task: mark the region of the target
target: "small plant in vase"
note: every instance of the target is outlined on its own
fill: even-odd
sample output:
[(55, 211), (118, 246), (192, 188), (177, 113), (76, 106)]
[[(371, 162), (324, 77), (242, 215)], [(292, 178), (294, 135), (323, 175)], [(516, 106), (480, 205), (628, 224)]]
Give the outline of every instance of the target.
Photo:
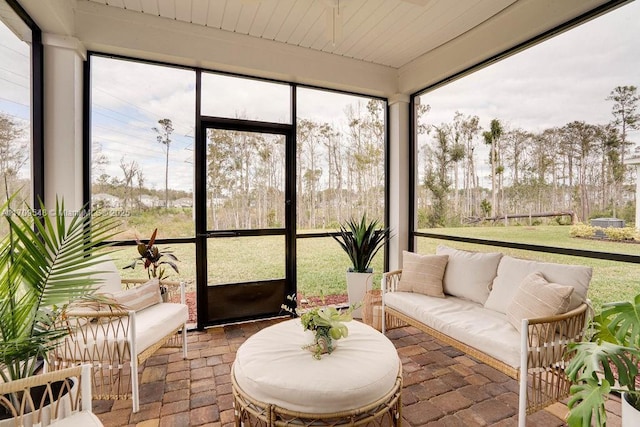
[[(148, 242), (145, 243), (136, 238), (137, 250), (140, 256), (135, 259), (131, 264), (124, 267), (124, 269), (134, 269), (138, 263), (142, 263), (143, 266), (147, 271), (149, 279), (156, 278), (160, 281), (167, 278), (165, 266), (169, 266), (179, 275), (179, 269), (175, 262), (179, 261), (172, 251), (160, 250), (155, 243), (158, 231), (157, 227), (153, 232)], [(161, 285), (161, 291), (164, 300), (166, 297), (166, 288)]]
[[(348, 329), (344, 322), (348, 322), (352, 320), (352, 311), (358, 306), (352, 306), (344, 310), (340, 310), (331, 306), (315, 307), (303, 310), (293, 309), (288, 305), (283, 304), (282, 309), (291, 313), (299, 317), (304, 331), (311, 331), (314, 335), (314, 341), (302, 347), (311, 351), (315, 359), (320, 359), (323, 354), (331, 354), (335, 348), (335, 341), (348, 336)], [(287, 299), (293, 302), (294, 296), (288, 296)]]

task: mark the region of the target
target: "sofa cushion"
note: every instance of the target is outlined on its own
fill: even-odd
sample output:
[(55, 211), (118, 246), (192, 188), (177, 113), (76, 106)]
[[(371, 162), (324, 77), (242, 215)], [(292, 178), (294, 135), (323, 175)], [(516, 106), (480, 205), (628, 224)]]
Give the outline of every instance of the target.
[(436, 254), (449, 256), (443, 280), (444, 293), (450, 295), (470, 300), (481, 304), (485, 303), (489, 295), (489, 289), (493, 281), (497, 274), (498, 266), (503, 254), (498, 252), (493, 252), (485, 253), (460, 250), (439, 244), (436, 250)]
[(398, 286), (398, 290), (408, 292), (414, 292), (437, 297), (444, 297), (442, 281), (448, 259), (448, 255), (423, 255), (407, 251), (403, 251), (403, 263), (402, 274)]
[(134, 288), (121, 291), (113, 294), (113, 299), (118, 303), (130, 310), (139, 311), (151, 306), (162, 302), (159, 281), (156, 277), (147, 282)]
[(515, 368), (520, 367), (520, 336), (518, 332), (508, 321), (505, 314), (484, 308), (483, 305), (461, 298), (448, 296), (444, 298), (435, 298), (419, 294), (406, 292), (384, 292), (384, 304), (448, 336), (473, 347)]
[(568, 310), (576, 309), (581, 303), (585, 302), (588, 289), (592, 274), (592, 268), (584, 266), (549, 263), (514, 258), (510, 256), (503, 256), (500, 262), (497, 275), (493, 282), (492, 289), (486, 302), (485, 307), (502, 313), (506, 313), (507, 306), (511, 303), (520, 285), (525, 277), (534, 272), (540, 272), (550, 282), (573, 287), (574, 288)]
[(540, 272), (535, 272), (528, 275), (521, 283), (512, 301), (507, 307), (506, 314), (509, 321), (519, 332), (521, 329), (521, 323), (522, 319), (531, 319), (551, 316), (566, 312), (570, 302), (570, 298), (574, 290), (572, 286), (566, 286), (548, 282)]
[(96, 288), (96, 292), (100, 293), (111, 294), (122, 291), (122, 286), (120, 274), (117, 267), (109, 255), (105, 254), (96, 257), (97, 263), (89, 267), (77, 271), (77, 273), (86, 273), (90, 279), (98, 281)]

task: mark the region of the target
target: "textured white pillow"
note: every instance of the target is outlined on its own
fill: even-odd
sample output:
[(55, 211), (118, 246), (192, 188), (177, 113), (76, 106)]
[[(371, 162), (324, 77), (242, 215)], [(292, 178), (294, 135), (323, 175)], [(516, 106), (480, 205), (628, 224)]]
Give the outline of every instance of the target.
[(448, 259), (448, 255), (422, 255), (407, 251), (403, 251), (403, 265), (401, 277), (398, 286), (398, 291), (414, 292), (437, 297), (444, 297), (442, 281)]
[(565, 313), (570, 303), (570, 299), (573, 292), (574, 288), (570, 286), (566, 286), (548, 282), (542, 273), (538, 272), (534, 272), (526, 276), (518, 288), (514, 297), (507, 307), (506, 312), (507, 318), (512, 325), (519, 331), (521, 330), (521, 323), (522, 319), (531, 319), (545, 317)]
[(470, 300), (481, 304), (485, 303), (489, 295), (489, 288), (497, 274), (498, 266), (503, 255), (502, 253), (494, 252), (482, 253), (484, 252), (474, 252), (455, 249), (444, 245), (437, 245), (436, 254), (449, 256), (443, 280), (444, 293), (450, 295)]
[(131, 289), (118, 292), (113, 295), (113, 299), (130, 310), (138, 311), (156, 304), (162, 302), (158, 278), (153, 278), (144, 284)]
[(550, 282), (573, 287), (574, 288), (568, 310), (575, 309), (585, 301), (592, 274), (592, 268), (584, 266), (549, 263), (519, 259), (504, 255), (498, 267), (498, 272), (487, 300), (484, 305), (487, 308), (506, 314), (507, 307), (513, 299), (521, 282), (531, 273), (540, 272)]

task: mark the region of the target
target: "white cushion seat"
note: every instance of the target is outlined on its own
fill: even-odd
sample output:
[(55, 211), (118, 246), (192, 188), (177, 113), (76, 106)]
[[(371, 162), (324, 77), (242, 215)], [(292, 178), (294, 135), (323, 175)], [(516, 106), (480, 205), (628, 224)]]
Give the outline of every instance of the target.
[(481, 304), (462, 298), (447, 296), (443, 298), (435, 298), (420, 294), (405, 292), (389, 292), (384, 295), (385, 305), (421, 322), (434, 329), (495, 358), (515, 368), (520, 368), (520, 334), (509, 322), (505, 314), (485, 308)]
[[(135, 342), (137, 355), (161, 340), (170, 332), (183, 326), (188, 319), (188, 308), (185, 304), (171, 303), (159, 303), (142, 310), (135, 312), (136, 326)], [(108, 350), (109, 354), (113, 354), (117, 342), (117, 351), (126, 361), (129, 357), (125, 347), (125, 342), (123, 332), (117, 324), (118, 320), (114, 320), (109, 325), (105, 325), (92, 322), (84, 325), (83, 328), (88, 328), (87, 335), (92, 338), (86, 342), (78, 340), (74, 342), (75, 348), (73, 353), (75, 360), (85, 360), (90, 355)]]
[(89, 411), (79, 411), (70, 416), (54, 422), (48, 425), (51, 427), (76, 427), (80, 426), (85, 427), (102, 427), (103, 425), (97, 416), (93, 413)]
[(262, 330), (250, 337), (238, 350), (233, 367), (233, 374), (238, 385), (243, 392), (259, 402), (276, 405), (287, 410), (303, 412), (307, 414), (323, 414), (353, 410), (370, 404), (385, 396), (395, 385), (399, 371), (400, 361), (394, 345), (380, 333), (369, 326), (357, 321), (347, 323), (350, 335), (337, 341), (337, 348), (329, 355), (324, 355), (321, 360), (315, 360), (310, 352), (301, 347), (312, 339), (304, 333), (299, 319), (292, 319)]

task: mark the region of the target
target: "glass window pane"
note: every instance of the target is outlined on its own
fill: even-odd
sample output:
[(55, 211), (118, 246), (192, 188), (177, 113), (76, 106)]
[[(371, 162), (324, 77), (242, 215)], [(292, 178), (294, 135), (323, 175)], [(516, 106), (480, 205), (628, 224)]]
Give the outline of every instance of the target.
[(202, 73), (202, 100), (201, 111), (202, 115), (227, 118), (235, 118), (266, 122), (283, 123), (291, 123), (291, 89), (289, 85), (211, 73)]
[(19, 17), (4, 0), (0, 0), (0, 178), (2, 182), (2, 193), (5, 193), (5, 182), (9, 194), (19, 192), (14, 208), (21, 207), (23, 201), (32, 203), (31, 156), (32, 131), (31, 126), (31, 30)]
[(285, 228), (285, 136), (279, 135), (232, 131), (216, 129), (207, 129), (207, 228), (211, 230)]
[[(351, 265), (349, 258), (336, 241), (330, 237), (319, 237), (315, 238), (297, 238), (297, 279), (298, 292), (305, 297), (318, 297), (334, 295), (346, 295), (347, 291), (346, 282), (346, 271)], [(371, 265), (374, 270), (373, 288), (379, 288), (380, 280), (382, 276), (384, 258), (383, 251), (379, 251), (374, 258)]]
[(188, 70), (95, 56), (91, 57), (92, 90), (92, 154), (91, 175), (93, 204), (109, 208), (124, 218), (126, 231), (118, 237), (124, 240), (149, 238), (155, 227), (159, 229), (159, 238), (192, 237), (195, 232), (193, 212), (195, 92), (195, 72)]
[(385, 117), (386, 102), (380, 100), (312, 89), (300, 88), (297, 92), (298, 96), (297, 139), (297, 227), (303, 230), (336, 229), (341, 221), (367, 213), (370, 219), (384, 220), (385, 204)]
[[(173, 261), (179, 270), (176, 272), (170, 267), (165, 268), (166, 272), (165, 274), (166, 280), (173, 281), (180, 281), (185, 283), (187, 305), (189, 306), (189, 323), (196, 323), (196, 275), (195, 244), (158, 244), (159, 249), (163, 252), (171, 252), (179, 261)], [(138, 263), (134, 269), (123, 268), (132, 264), (139, 256), (135, 246), (128, 246), (115, 249), (109, 248), (110, 255), (118, 269), (122, 278), (131, 279), (143, 279), (148, 278), (148, 273), (142, 264)], [(142, 242), (148, 242), (148, 238), (143, 238)], [(169, 260), (168, 258), (162, 257), (161, 261)]]
[(208, 280), (208, 285), (242, 282), (251, 282), (263, 280), (280, 279), (285, 277), (285, 243), (284, 236), (255, 236), (253, 237), (223, 238), (211, 238), (207, 240)]

